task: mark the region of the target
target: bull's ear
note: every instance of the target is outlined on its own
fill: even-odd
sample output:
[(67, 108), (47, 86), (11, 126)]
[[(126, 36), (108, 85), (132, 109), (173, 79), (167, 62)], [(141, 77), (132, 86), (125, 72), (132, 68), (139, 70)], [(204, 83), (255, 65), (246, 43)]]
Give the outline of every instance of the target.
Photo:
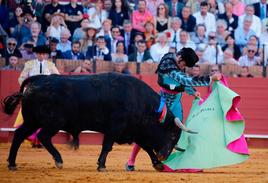
[(185, 127), (179, 118), (175, 117), (177, 118), (174, 118), (174, 121), (175, 125), (182, 129), (183, 131), (194, 134), (197, 134), (198, 132), (193, 131)]

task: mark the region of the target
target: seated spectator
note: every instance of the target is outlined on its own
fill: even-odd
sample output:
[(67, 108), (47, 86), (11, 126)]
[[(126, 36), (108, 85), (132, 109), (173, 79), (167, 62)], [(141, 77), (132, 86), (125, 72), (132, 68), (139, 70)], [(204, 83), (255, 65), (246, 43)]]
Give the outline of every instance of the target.
[(72, 49), (71, 47), (71, 50), (67, 51), (62, 53), (62, 58), (65, 59), (69, 59), (74, 61), (81, 60), (85, 59), (85, 58), (84, 54), (80, 52), (81, 43), (78, 40), (77, 42), (73, 42), (71, 45)]
[(33, 48), (34, 46), (32, 42), (28, 42), (24, 44), (23, 43), (23, 47), (20, 51), (22, 55), (22, 58), (25, 60), (29, 60), (36, 59), (36, 55), (33, 51)]
[(129, 12), (129, 8), (127, 2), (128, 1), (122, 0), (113, 0), (111, 9), (109, 13), (109, 18), (112, 22), (112, 26), (119, 26), (121, 30), (122, 28), (123, 30), (123, 24), (124, 20), (126, 20), (130, 19)]
[(225, 51), (227, 49), (231, 50), (233, 54), (235, 60), (238, 60), (240, 58), (241, 54), (241, 52), (239, 46), (235, 44), (235, 42), (234, 38), (232, 34), (228, 35), (225, 39), (226, 44), (222, 47), (222, 50)]
[(89, 24), (89, 19), (83, 19), (81, 22), (81, 27), (77, 27), (74, 32), (72, 38), (73, 43), (75, 41), (79, 41), (83, 38), (85, 37), (85, 33), (84, 28), (88, 26)]
[(254, 78), (252, 77), (254, 77), (249, 71), (249, 67), (247, 66), (242, 66), (241, 69), (240, 74), (237, 75), (237, 77)]
[(254, 31), (258, 37), (260, 36), (261, 32), (261, 22), (260, 18), (255, 15), (254, 14), (254, 9), (253, 5), (248, 4), (245, 9), (245, 13), (243, 15), (239, 16), (238, 26), (242, 26), (243, 24), (244, 18), (247, 16), (251, 17), (252, 21), (252, 23), (250, 27), (250, 29)]
[(188, 6), (184, 6), (182, 10), (181, 15), (179, 17), (181, 20), (181, 29), (188, 32), (188, 33), (192, 34), (194, 32), (196, 25), (196, 19), (191, 13), (191, 8)]
[(154, 18), (154, 22), (155, 28), (159, 34), (159, 32), (163, 32), (167, 30), (168, 29), (170, 29), (171, 23), (171, 19), (168, 14), (168, 8), (166, 4), (164, 3), (160, 3), (157, 8), (157, 12), (155, 17)]
[(42, 34), (41, 29), (41, 24), (37, 22), (33, 22), (30, 27), (30, 30), (31, 34), (26, 36), (26, 37), (23, 38), (22, 43), (26, 43), (26, 42), (30, 41), (34, 43), (34, 46), (46, 45), (47, 40), (45, 36)]
[(239, 62), (238, 61), (234, 59), (233, 51), (227, 48), (223, 53), (224, 57), (223, 55), (223, 63), (226, 64), (230, 64), (239, 65)]
[(57, 45), (57, 50), (61, 51), (62, 53), (68, 51), (72, 50), (71, 49), (71, 41), (69, 41), (69, 39), (71, 36), (71, 35), (70, 31), (66, 28), (61, 32), (60, 42)]
[(142, 32), (136, 32), (136, 34), (135, 34), (133, 42), (130, 44), (129, 49), (128, 55), (129, 55), (135, 52), (136, 50), (137, 52), (137, 45), (138, 41), (143, 40), (145, 40), (145, 36), (144, 35)]
[(170, 46), (176, 47), (180, 40), (180, 33), (182, 29), (181, 28), (181, 20), (177, 17), (173, 17), (171, 20), (171, 28), (167, 31), (170, 32), (171, 36), (170, 34)]
[(122, 41), (118, 41), (116, 44), (116, 53), (112, 53), (111, 55), (113, 63), (114, 62), (120, 62), (118, 61), (128, 62), (128, 57), (125, 53), (124, 55), (124, 42)]
[(129, 70), (127, 68), (127, 63), (122, 61), (117, 61), (119, 62), (114, 62), (113, 64), (114, 68), (113, 71), (118, 73), (125, 74), (130, 74)]
[(254, 5), (253, 3), (254, 11), (255, 15), (259, 17), (261, 20), (265, 20), (263, 19), (267, 18), (268, 7), (267, 0), (261, 0), (258, 2), (255, 1)]
[(139, 0), (138, 3), (138, 10), (134, 10), (132, 14), (132, 22), (133, 28), (137, 30), (138, 31), (143, 32), (145, 31), (144, 26), (147, 21), (152, 21), (153, 19), (153, 17), (151, 13), (147, 8), (147, 5), (146, 0)]
[(231, 33), (233, 34), (235, 29), (237, 29), (238, 25), (238, 16), (234, 15), (233, 12), (233, 7), (232, 3), (231, 3), (227, 1), (224, 5), (225, 9), (225, 13), (219, 15), (218, 18), (218, 19), (222, 19), (226, 21), (227, 23), (227, 30)]
[(77, 26), (78, 28), (83, 17), (83, 7), (77, 3), (77, 0), (71, 0), (69, 4), (65, 5), (64, 10), (65, 21), (67, 26), (70, 31), (71, 35), (73, 34)]
[(87, 51), (87, 50), (89, 46), (93, 46), (95, 44), (96, 38), (97, 30), (95, 26), (96, 25), (90, 24), (89, 24), (83, 28), (84, 33), (85, 31), (84, 37), (80, 40), (81, 46), (81, 51), (85, 56)]
[(239, 0), (230, 0), (231, 4), (232, 2), (233, 8), (233, 14), (239, 17), (240, 16), (244, 14), (245, 8), (245, 4)]
[(96, 37), (100, 36), (104, 36), (106, 40), (110, 40), (112, 39), (112, 35), (111, 31), (112, 23), (110, 19), (107, 19), (103, 21), (102, 26), (100, 30), (96, 36)]
[(201, 6), (200, 5), (202, 1), (203, 3), (203, 0), (187, 0), (186, 5), (186, 6), (190, 8), (192, 13), (193, 14), (199, 11), (200, 11)]
[(240, 57), (239, 60), (239, 65), (242, 66), (249, 66), (260, 65), (261, 61), (261, 58), (259, 56), (255, 56), (256, 51), (257, 51), (256, 47), (252, 45), (248, 45), (247, 48), (247, 54)]
[(49, 39), (49, 46), (50, 52), (49, 59), (50, 57), (55, 64), (56, 59), (62, 58), (62, 52), (59, 50), (57, 50), (57, 44), (59, 43), (58, 39), (54, 38), (50, 38), (52, 39)]
[(96, 44), (94, 46), (88, 47), (88, 50), (86, 54), (86, 58), (90, 60), (95, 59), (96, 61), (100, 60), (101, 61), (111, 61), (111, 52), (110, 54), (108, 47), (107, 49), (106, 42), (104, 36), (98, 36), (96, 39)]
[(193, 49), (194, 51), (196, 48), (196, 47), (195, 43), (191, 40), (189, 35), (188, 32), (184, 31), (180, 31), (180, 40), (178, 44), (177, 42), (177, 46), (176, 49), (179, 50), (183, 48), (184, 47), (188, 47)]
[(15, 55), (19, 58), (23, 57), (22, 56), (21, 53), (17, 47), (17, 43), (16, 39), (12, 38), (8, 38), (7, 41), (6, 48), (2, 51), (1, 55), (6, 59), (6, 64), (5, 64), (6, 66), (9, 65), (9, 58), (11, 55)]
[(250, 36), (255, 35), (257, 34), (250, 28), (252, 23), (252, 17), (250, 16), (245, 16), (245, 18), (243, 20), (243, 26), (239, 26), (235, 31), (235, 42), (240, 48), (241, 50), (245, 45), (246, 47), (247, 41), (248, 41)]
[(150, 53), (154, 62), (159, 63), (162, 57), (167, 53), (168, 53), (169, 49), (169, 41), (167, 35), (164, 33), (159, 33), (157, 38), (157, 42), (151, 46), (150, 51)]
[(164, 0), (146, 0), (146, 8), (154, 17), (157, 16), (157, 9), (161, 3), (164, 3)]
[(125, 53), (128, 54), (129, 52), (129, 48), (131, 44), (132, 43), (133, 43), (134, 38), (136, 31), (132, 28), (132, 24), (131, 24), (130, 20), (124, 20), (123, 26), (123, 30), (121, 30), (121, 34), (124, 40)]
[(267, 65), (268, 61), (268, 18), (267, 18), (263, 20), (263, 30), (260, 36), (260, 43), (261, 47), (265, 48), (264, 49), (264, 53), (263, 57), (264, 63), (266, 63)]
[(94, 24), (97, 29), (100, 29), (102, 24), (104, 20), (108, 18), (109, 15), (107, 11), (103, 9), (103, 0), (96, 0), (95, 6), (89, 9), (88, 11), (89, 19), (90, 23)]
[(170, 17), (179, 17), (181, 14), (182, 8), (183, 10), (184, 5), (181, 1), (177, 0), (165, 0), (165, 3), (168, 7), (168, 11), (169, 9), (168, 13)]
[(146, 62), (153, 62), (152, 58), (149, 51), (147, 50), (146, 46), (146, 42), (143, 40), (141, 40), (137, 42), (137, 50), (133, 53), (129, 55), (128, 60), (131, 62), (135, 62), (139, 63)]
[(220, 65), (211, 65), (209, 70), (210, 70), (209, 76), (210, 75), (211, 76), (215, 74), (216, 73), (221, 73), (219, 66)]
[(202, 44), (197, 45), (196, 50), (195, 51), (199, 59), (198, 64), (206, 64), (206, 60), (205, 62), (203, 55), (206, 48), (206, 45), (202, 43)]
[(123, 39), (120, 34), (121, 34), (120, 29), (118, 26), (113, 27), (111, 29), (112, 37), (109, 41), (109, 39), (106, 39), (107, 45), (108, 48), (111, 53), (115, 53), (116, 52), (116, 48), (117, 42), (120, 40), (118, 39)]
[(23, 12), (22, 7), (18, 6), (17, 8), (16, 6), (15, 13), (10, 21), (10, 34), (12, 35), (15, 29), (15, 26), (19, 24), (19, 19), (21, 19), (21, 15)]
[(217, 24), (216, 32), (216, 36), (217, 42), (221, 47), (225, 45), (225, 39), (230, 33), (226, 30), (227, 28), (227, 24), (225, 20), (221, 19), (219, 19), (218, 21), (217, 19), (216, 26)]
[(213, 0), (207, 0), (209, 8), (209, 12), (215, 15), (216, 17), (217, 18), (219, 14), (225, 13), (224, 12), (224, 6), (222, 2), (221, 1)]
[[(253, 35), (251, 36), (250, 36), (248, 41), (247, 44), (248, 45), (250, 45), (256, 47), (256, 51), (255, 56), (260, 56), (258, 57), (263, 58), (263, 49), (261, 45), (260, 44), (259, 38), (257, 36)], [(248, 54), (247, 53), (247, 46), (243, 48), (242, 53), (244, 55)]]
[(11, 54), (13, 55), (10, 55), (9, 60), (9, 65), (8, 65), (4, 67), (0, 69), (2, 70), (8, 70), (21, 71), (21, 67), (19, 65), (18, 58), (15, 54)]
[(190, 71), (189, 75), (193, 77), (200, 77), (201, 75), (201, 69), (199, 65), (194, 65), (190, 70)]
[(155, 27), (153, 22), (147, 21), (145, 24), (145, 30), (144, 34), (146, 43), (147, 49), (151, 49), (150, 48), (154, 43), (155, 45), (156, 39), (156, 35), (157, 35)]
[(67, 28), (67, 24), (66, 26), (63, 16), (61, 16), (58, 14), (54, 15), (51, 19), (51, 22), (49, 27), (47, 28), (46, 35), (48, 37), (52, 37), (58, 39), (60, 42), (60, 37), (61, 33), (64, 28)]
[(205, 61), (205, 63), (210, 64), (222, 64), (223, 62), (223, 53), (221, 48), (218, 44), (217, 46), (216, 33), (214, 32), (210, 32), (208, 36), (209, 38), (209, 43), (206, 48), (203, 54), (203, 57)]
[(195, 33), (192, 37), (192, 40), (196, 45), (201, 44), (206, 44), (208, 43), (208, 39), (206, 35), (206, 28), (204, 24), (199, 24), (196, 26), (196, 30)]
[(75, 69), (72, 71), (71, 72), (75, 73), (88, 74), (92, 73), (91, 70), (91, 64), (90, 60), (85, 59), (82, 63), (81, 66), (79, 66)]

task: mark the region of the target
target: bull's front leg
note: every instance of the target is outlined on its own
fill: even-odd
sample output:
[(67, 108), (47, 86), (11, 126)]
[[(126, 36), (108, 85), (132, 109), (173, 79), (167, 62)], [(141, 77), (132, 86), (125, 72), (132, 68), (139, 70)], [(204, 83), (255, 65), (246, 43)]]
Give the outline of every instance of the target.
[(158, 171), (162, 171), (164, 169), (163, 165), (161, 161), (159, 161), (157, 157), (153, 151), (154, 150), (149, 149), (145, 149), (145, 150), (148, 154), (150, 157), (154, 168)]
[(106, 164), (106, 159), (108, 154), (112, 149), (112, 147), (114, 143), (115, 142), (105, 135), (104, 136), (102, 147), (101, 153), (98, 159), (97, 165), (98, 164), (97, 170), (101, 172), (107, 171), (106, 169), (105, 162)]

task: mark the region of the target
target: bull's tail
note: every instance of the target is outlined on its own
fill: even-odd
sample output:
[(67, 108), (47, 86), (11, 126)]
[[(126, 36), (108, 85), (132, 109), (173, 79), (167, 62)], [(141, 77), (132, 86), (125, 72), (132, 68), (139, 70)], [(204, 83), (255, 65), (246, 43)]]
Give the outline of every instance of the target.
[(20, 91), (13, 94), (4, 98), (4, 99), (1, 103), (3, 112), (9, 115), (12, 115), (15, 110), (17, 106), (20, 102), (22, 98), (24, 89), (25, 86), (34, 81), (40, 77), (34, 76), (33, 77), (27, 78), (22, 84), (20, 88)]

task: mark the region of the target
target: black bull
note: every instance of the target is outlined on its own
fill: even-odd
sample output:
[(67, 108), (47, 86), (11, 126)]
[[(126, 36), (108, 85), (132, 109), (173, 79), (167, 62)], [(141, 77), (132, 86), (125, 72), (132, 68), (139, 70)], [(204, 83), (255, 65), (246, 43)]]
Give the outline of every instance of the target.
[[(122, 144), (135, 142), (147, 152), (151, 159), (154, 167), (160, 171), (162, 167), (161, 161), (168, 157), (179, 138), (181, 130), (178, 126), (178, 121), (174, 122), (174, 115), (168, 110), (164, 123), (159, 123), (159, 118), (162, 113), (157, 112), (160, 102), (160, 96), (146, 84), (140, 80), (130, 76), (112, 73), (81, 76), (61, 76), (57, 75), (45, 76), (34, 76), (25, 80), (22, 85), (19, 92), (5, 98), (3, 104), (3, 108), (6, 113), (12, 114), (18, 103), (22, 100), (22, 114), (25, 122), (15, 132), (8, 159), (8, 167), (12, 170), (16, 169), (16, 160), (17, 152), (24, 139), (40, 128), (42, 129), (38, 134), (38, 138), (43, 145), (53, 157), (58, 168), (62, 167), (63, 161), (59, 152), (52, 144), (51, 139), (59, 130), (64, 130), (76, 137), (82, 130), (92, 130), (103, 133), (104, 136), (101, 153), (98, 159), (98, 170), (105, 170), (106, 157), (111, 150), (114, 143)], [(23, 92), (25, 86), (27, 86), (25, 91)]]

